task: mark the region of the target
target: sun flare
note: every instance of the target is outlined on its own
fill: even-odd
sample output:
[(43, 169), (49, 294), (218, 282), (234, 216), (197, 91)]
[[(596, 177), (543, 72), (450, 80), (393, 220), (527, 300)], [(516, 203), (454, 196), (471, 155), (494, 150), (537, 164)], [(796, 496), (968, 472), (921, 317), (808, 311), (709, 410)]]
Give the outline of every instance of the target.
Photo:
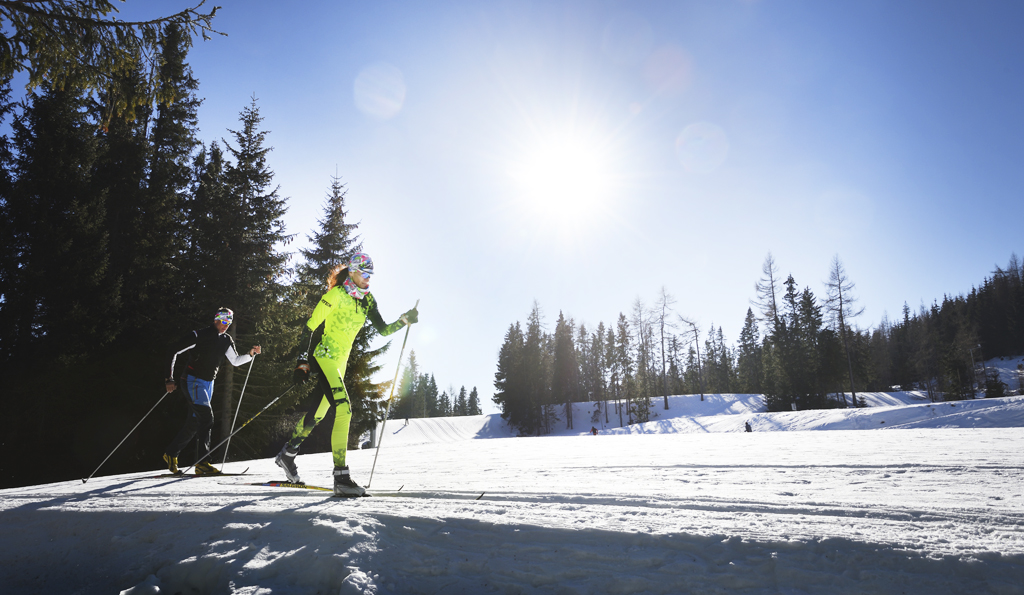
[(567, 135), (549, 137), (540, 142), (531, 150), (525, 152), (525, 157), (512, 168), (511, 176), (515, 182), (517, 196), (532, 210), (535, 217), (560, 225), (572, 222), (579, 223), (590, 219), (595, 210), (600, 209), (611, 191), (612, 181), (609, 160), (601, 143)]

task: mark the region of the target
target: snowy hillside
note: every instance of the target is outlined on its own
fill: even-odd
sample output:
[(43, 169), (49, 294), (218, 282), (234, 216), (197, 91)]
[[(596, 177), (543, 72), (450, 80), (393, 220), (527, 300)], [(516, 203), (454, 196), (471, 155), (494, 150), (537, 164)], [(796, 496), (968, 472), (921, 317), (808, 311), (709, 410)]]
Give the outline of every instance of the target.
[[(558, 409), (560, 421), (552, 429), (551, 436), (571, 436), (588, 434), (595, 427), (601, 435), (609, 434), (712, 433), (744, 431), (744, 422), (749, 422), (755, 432), (772, 431), (845, 430), (884, 429), (917, 427), (948, 428), (1003, 428), (1024, 427), (1024, 398), (985, 399), (944, 403), (931, 403), (923, 393), (915, 391), (890, 393), (857, 393), (868, 404), (867, 408), (819, 410), (773, 413), (765, 412), (762, 395), (738, 394), (706, 394), (702, 402), (700, 395), (670, 396), (669, 409), (665, 411), (662, 398), (655, 399), (650, 422), (629, 425), (624, 413), (622, 427), (612, 402), (606, 423), (604, 413), (594, 418), (594, 403), (578, 403), (573, 406), (573, 428), (568, 427), (563, 408)], [(433, 443), (448, 443), (473, 439), (516, 437), (498, 414), (463, 417), (391, 420), (384, 426), (383, 448)]]
[[(370, 489), (376, 497), (342, 501), (315, 491), (249, 485), (282, 477), (270, 460), (229, 463), (227, 471), (250, 470), (246, 476), (151, 479), (154, 472), (0, 490), (0, 580), (4, 593), (559, 593), (922, 593), (1024, 594), (1024, 397), (930, 404), (911, 393), (867, 396), (877, 408), (764, 414), (754, 395), (675, 396), (652, 422), (623, 429), (604, 424), (593, 437), (586, 403), (574, 412), (575, 429), (558, 428), (554, 436), (511, 439), (499, 416), (388, 421)], [(332, 457), (321, 453), (298, 456), (298, 466), (308, 482), (328, 486)], [(358, 482), (367, 483), (376, 450), (350, 452), (349, 461)], [(741, 431), (747, 419), (756, 431)]]

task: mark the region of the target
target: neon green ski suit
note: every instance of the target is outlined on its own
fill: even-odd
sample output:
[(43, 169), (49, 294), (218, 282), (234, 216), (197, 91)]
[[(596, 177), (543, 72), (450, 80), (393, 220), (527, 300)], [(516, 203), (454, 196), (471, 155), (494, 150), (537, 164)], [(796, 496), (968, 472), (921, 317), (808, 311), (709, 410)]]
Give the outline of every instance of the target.
[(335, 467), (344, 467), (346, 463), (347, 444), (352, 411), (348, 395), (343, 381), (348, 360), (355, 338), (368, 319), (382, 336), (390, 335), (406, 325), (401, 319), (390, 324), (385, 324), (377, 308), (375, 299), (368, 293), (361, 299), (353, 298), (340, 284), (327, 292), (320, 300), (306, 326), (312, 332), (309, 345), (320, 335), (313, 353), (314, 366), (319, 368), (318, 390), (312, 391), (306, 415), (299, 420), (288, 443), (296, 449), (317, 424), (324, 418), (331, 407), (335, 407), (335, 417), (331, 438), (333, 458)]

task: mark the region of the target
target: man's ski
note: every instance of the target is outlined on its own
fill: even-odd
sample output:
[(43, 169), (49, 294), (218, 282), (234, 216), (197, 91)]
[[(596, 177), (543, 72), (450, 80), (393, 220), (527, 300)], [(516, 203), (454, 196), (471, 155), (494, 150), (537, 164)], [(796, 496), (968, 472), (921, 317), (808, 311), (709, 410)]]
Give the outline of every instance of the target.
[[(293, 483), (285, 481), (276, 481), (250, 483), (245, 485), (272, 487), (292, 488), (332, 492), (332, 488), (318, 486), (301, 483)], [(361, 497), (370, 497), (372, 494), (366, 493)], [(358, 496), (343, 496), (346, 497), (360, 497)]]
[(174, 478), (189, 479), (205, 477), (226, 477), (246, 475), (249, 468), (246, 468), (242, 473), (227, 473), (205, 474), (201, 475), (180, 473), (174, 474), (169, 472), (152, 476), (140, 478), (141, 479), (153, 479)]

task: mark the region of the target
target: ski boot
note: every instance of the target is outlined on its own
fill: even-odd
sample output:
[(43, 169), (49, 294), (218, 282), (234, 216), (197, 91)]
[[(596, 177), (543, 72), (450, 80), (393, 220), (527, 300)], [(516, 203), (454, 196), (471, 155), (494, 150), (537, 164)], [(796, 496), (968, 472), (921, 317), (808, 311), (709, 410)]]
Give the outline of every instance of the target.
[(216, 475), (221, 473), (220, 470), (216, 469), (213, 465), (206, 461), (203, 461), (195, 466), (195, 475)]
[(358, 485), (351, 479), (348, 466), (342, 467), (335, 467), (333, 472), (334, 480), (334, 495), (342, 497), (358, 497), (366, 495), (365, 489)]
[(287, 442), (275, 458), (275, 464), (284, 470), (287, 478), (292, 483), (299, 484), (303, 483), (299, 475), (295, 462), (295, 458), (298, 452), (298, 447), (291, 447)]
[(175, 474), (179, 474), (181, 473), (177, 465), (177, 457), (172, 457), (167, 454), (163, 454), (163, 460), (167, 465), (170, 473)]

